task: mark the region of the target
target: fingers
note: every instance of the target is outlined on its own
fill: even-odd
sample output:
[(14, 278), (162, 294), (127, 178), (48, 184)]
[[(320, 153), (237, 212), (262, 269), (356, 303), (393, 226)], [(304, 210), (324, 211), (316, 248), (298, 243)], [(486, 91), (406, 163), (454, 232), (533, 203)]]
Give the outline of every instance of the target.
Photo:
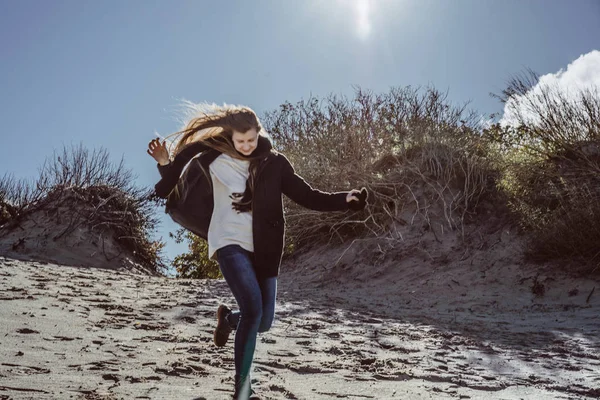
[(156, 138), (150, 141), (148, 145), (147, 153), (152, 157), (157, 160), (158, 160), (163, 157), (163, 154), (168, 152), (166, 148), (166, 140), (163, 140), (162, 144), (161, 145), (160, 139)]
[(167, 151), (166, 146), (166, 140), (163, 140), (162, 144), (161, 142), (160, 144), (160, 139), (156, 138), (150, 141), (148, 145), (148, 149), (149, 149), (148, 153), (151, 155), (155, 152), (159, 150), (162, 150)]
[(358, 189), (354, 189), (350, 190), (348, 194), (347, 201), (350, 202), (355, 201), (359, 203), (364, 202), (366, 202), (368, 196), (367, 189), (363, 187), (364, 188)]
[(148, 154), (156, 160), (158, 161), (158, 159), (155, 153), (155, 152), (152, 151), (148, 149), (147, 152)]
[(149, 143), (149, 146), (155, 146), (153, 147), (159, 146), (166, 147), (166, 139), (163, 140), (161, 144), (159, 138), (154, 138), (156, 139), (152, 139)]

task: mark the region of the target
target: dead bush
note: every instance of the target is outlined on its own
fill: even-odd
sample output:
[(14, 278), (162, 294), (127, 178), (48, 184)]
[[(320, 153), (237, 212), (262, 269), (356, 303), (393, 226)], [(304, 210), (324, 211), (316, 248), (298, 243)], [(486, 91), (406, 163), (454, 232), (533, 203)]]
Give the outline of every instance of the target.
[[(357, 88), (353, 99), (332, 95), (322, 99), (313, 98), (293, 104), (288, 102), (261, 117), (265, 130), (271, 134), (275, 147), (289, 158), (298, 173), (317, 189), (335, 191), (366, 186), (370, 192), (369, 206), (362, 212), (324, 213), (305, 209), (285, 198), (286, 230), (285, 257), (312, 244), (330, 241), (343, 241), (363, 235), (383, 237), (387, 248), (403, 241), (397, 233), (397, 225), (410, 225), (418, 230), (458, 230), (462, 235), (465, 222), (477, 213), (480, 200), (496, 201), (496, 183), (498, 176), (498, 153), (490, 150), (490, 141), (480, 135), (479, 116), (462, 106), (454, 106), (447, 101), (447, 95), (432, 88), (407, 88), (392, 88), (389, 92), (376, 95)], [(178, 241), (187, 240), (190, 252), (178, 256), (174, 263), (180, 277), (214, 278), (220, 276), (217, 263), (207, 258), (205, 241), (188, 232), (178, 230), (176, 237)]]
[(292, 248), (300, 248), (307, 244), (336, 238), (342, 240), (362, 234), (386, 235), (396, 223), (428, 226), (433, 218), (441, 220), (448, 230), (462, 229), (465, 219), (471, 213), (476, 212), (478, 202), (484, 195), (494, 190), (498, 173), (486, 139), (480, 135), (479, 119), (475, 113), (467, 110), (466, 105), (455, 107), (447, 99), (447, 95), (432, 88), (425, 89), (406, 87), (377, 95), (357, 88), (353, 99), (332, 95), (322, 100), (314, 98), (294, 104), (285, 103), (277, 110), (266, 114), (262, 122), (273, 137), (276, 147), (288, 156), (298, 172), (316, 188), (328, 191), (344, 190), (366, 186), (372, 195), (367, 209), (357, 213), (323, 213), (306, 210), (286, 200), (287, 232)]
[(154, 271), (164, 273), (166, 266), (159, 255), (165, 243), (149, 240), (150, 232), (154, 229), (158, 221), (154, 214), (152, 190), (139, 188), (133, 184), (134, 177), (131, 172), (124, 167), (123, 160), (116, 166), (110, 162), (108, 152), (104, 149), (89, 151), (81, 145), (67, 149), (65, 146), (60, 154), (56, 153), (45, 162), (36, 181), (30, 182), (23, 180), (17, 181), (6, 175), (0, 181), (0, 210), (3, 218), (1, 228), (6, 233), (19, 226), (20, 221), (37, 210), (44, 209), (57, 215), (57, 208), (67, 209), (63, 216), (69, 220), (62, 232), (54, 232), (53, 239), (57, 240), (72, 233), (77, 228), (84, 227), (98, 233), (100, 237), (111, 237), (134, 255), (135, 260)]
[(597, 269), (600, 253), (600, 168), (600, 98), (597, 87), (568, 92), (556, 86), (538, 84), (538, 76), (531, 71), (511, 79), (508, 87), (499, 98), (507, 104), (507, 109), (513, 117), (513, 125), (492, 127), (486, 134), (498, 143), (506, 159), (506, 167), (501, 186), (509, 195), (512, 209), (519, 215), (522, 226), (532, 232), (528, 254), (533, 258), (543, 260), (560, 258), (577, 259), (591, 266), (591, 270)]

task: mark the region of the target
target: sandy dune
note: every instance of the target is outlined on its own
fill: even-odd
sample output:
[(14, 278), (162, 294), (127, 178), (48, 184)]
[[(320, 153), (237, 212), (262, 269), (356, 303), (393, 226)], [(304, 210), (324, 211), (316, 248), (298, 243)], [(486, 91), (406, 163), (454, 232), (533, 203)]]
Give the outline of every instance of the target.
[[(294, 268), (282, 269), (275, 323), (271, 331), (259, 335), (253, 377), (255, 390), (266, 399), (579, 399), (600, 397), (600, 293), (590, 293), (595, 284), (592, 280), (564, 281), (545, 278), (546, 294), (539, 299), (532, 294), (530, 279), (516, 272), (487, 270), (486, 278), (477, 279), (458, 269), (432, 272), (425, 269), (394, 284), (389, 275), (374, 267), (367, 271), (344, 267), (328, 270), (307, 255), (294, 261)], [(212, 343), (215, 309), (220, 302), (235, 304), (224, 282), (179, 280), (104, 269), (80, 268), (0, 257), (0, 399), (226, 399), (232, 397), (233, 349), (231, 340), (225, 348), (216, 348)], [(483, 267), (470, 269), (480, 278)], [(340, 257), (340, 248), (330, 252)]]

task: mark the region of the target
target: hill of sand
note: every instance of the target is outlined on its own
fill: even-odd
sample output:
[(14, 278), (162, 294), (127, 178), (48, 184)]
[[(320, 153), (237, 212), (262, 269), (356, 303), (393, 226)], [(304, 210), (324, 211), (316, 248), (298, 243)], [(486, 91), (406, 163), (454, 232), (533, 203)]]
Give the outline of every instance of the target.
[[(589, 399), (600, 397), (600, 306), (594, 280), (555, 274), (538, 275), (535, 269), (522, 266), (517, 245), (510, 232), (502, 230), (486, 236), (486, 243), (457, 259), (433, 252), (428, 255), (407, 246), (387, 250), (384, 257), (367, 264), (357, 261), (371, 250), (367, 240), (355, 242), (352, 246), (329, 247), (308, 252), (284, 263), (280, 277), (275, 324), (270, 331), (259, 335), (253, 375), (255, 390), (266, 399)], [(117, 271), (2, 258), (0, 262), (0, 361), (0, 399), (227, 399), (232, 395), (233, 343), (219, 349), (211, 343), (216, 309), (219, 303), (235, 304), (225, 282), (217, 280), (183, 280)]]
[[(259, 335), (253, 373), (253, 388), (265, 399), (600, 399), (600, 288), (595, 278), (569, 274), (553, 265), (530, 265), (524, 262), (522, 239), (507, 225), (491, 221), (467, 227), (464, 232), (431, 229), (423, 231), (412, 226), (395, 227), (387, 238), (359, 239), (350, 243), (313, 248), (284, 261), (280, 274), (275, 323), (270, 331)], [(68, 225), (40, 210), (0, 238), (0, 399), (230, 399), (233, 387), (233, 340), (221, 349), (211, 343), (217, 305), (236, 305), (224, 280), (183, 280), (151, 275), (109, 237), (98, 237), (84, 227), (65, 231)]]
[(140, 262), (133, 251), (117, 241), (116, 234), (112, 226), (113, 222), (104, 218), (96, 218), (100, 212), (115, 215), (111, 219), (118, 220), (123, 211), (111, 209), (111, 202), (119, 193), (99, 187), (83, 196), (80, 191), (68, 188), (57, 193), (52, 193), (42, 201), (35, 205), (16, 223), (7, 222), (0, 227), (0, 255), (22, 260), (43, 261), (72, 266), (80, 266), (146, 273), (152, 273), (152, 269)]

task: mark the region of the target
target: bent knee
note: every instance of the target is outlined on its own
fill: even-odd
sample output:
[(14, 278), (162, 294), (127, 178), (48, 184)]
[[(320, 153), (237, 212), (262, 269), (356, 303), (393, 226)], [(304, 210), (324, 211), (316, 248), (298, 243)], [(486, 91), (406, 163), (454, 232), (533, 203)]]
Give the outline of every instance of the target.
[(267, 319), (262, 319), (258, 329), (258, 332), (261, 333), (269, 331), (272, 326), (273, 320), (273, 318), (269, 318)]
[(252, 325), (256, 327), (262, 322), (263, 318), (263, 313), (261, 307), (256, 307), (250, 306), (252, 307), (243, 307), (240, 311), (240, 321), (243, 321), (243, 323)]

